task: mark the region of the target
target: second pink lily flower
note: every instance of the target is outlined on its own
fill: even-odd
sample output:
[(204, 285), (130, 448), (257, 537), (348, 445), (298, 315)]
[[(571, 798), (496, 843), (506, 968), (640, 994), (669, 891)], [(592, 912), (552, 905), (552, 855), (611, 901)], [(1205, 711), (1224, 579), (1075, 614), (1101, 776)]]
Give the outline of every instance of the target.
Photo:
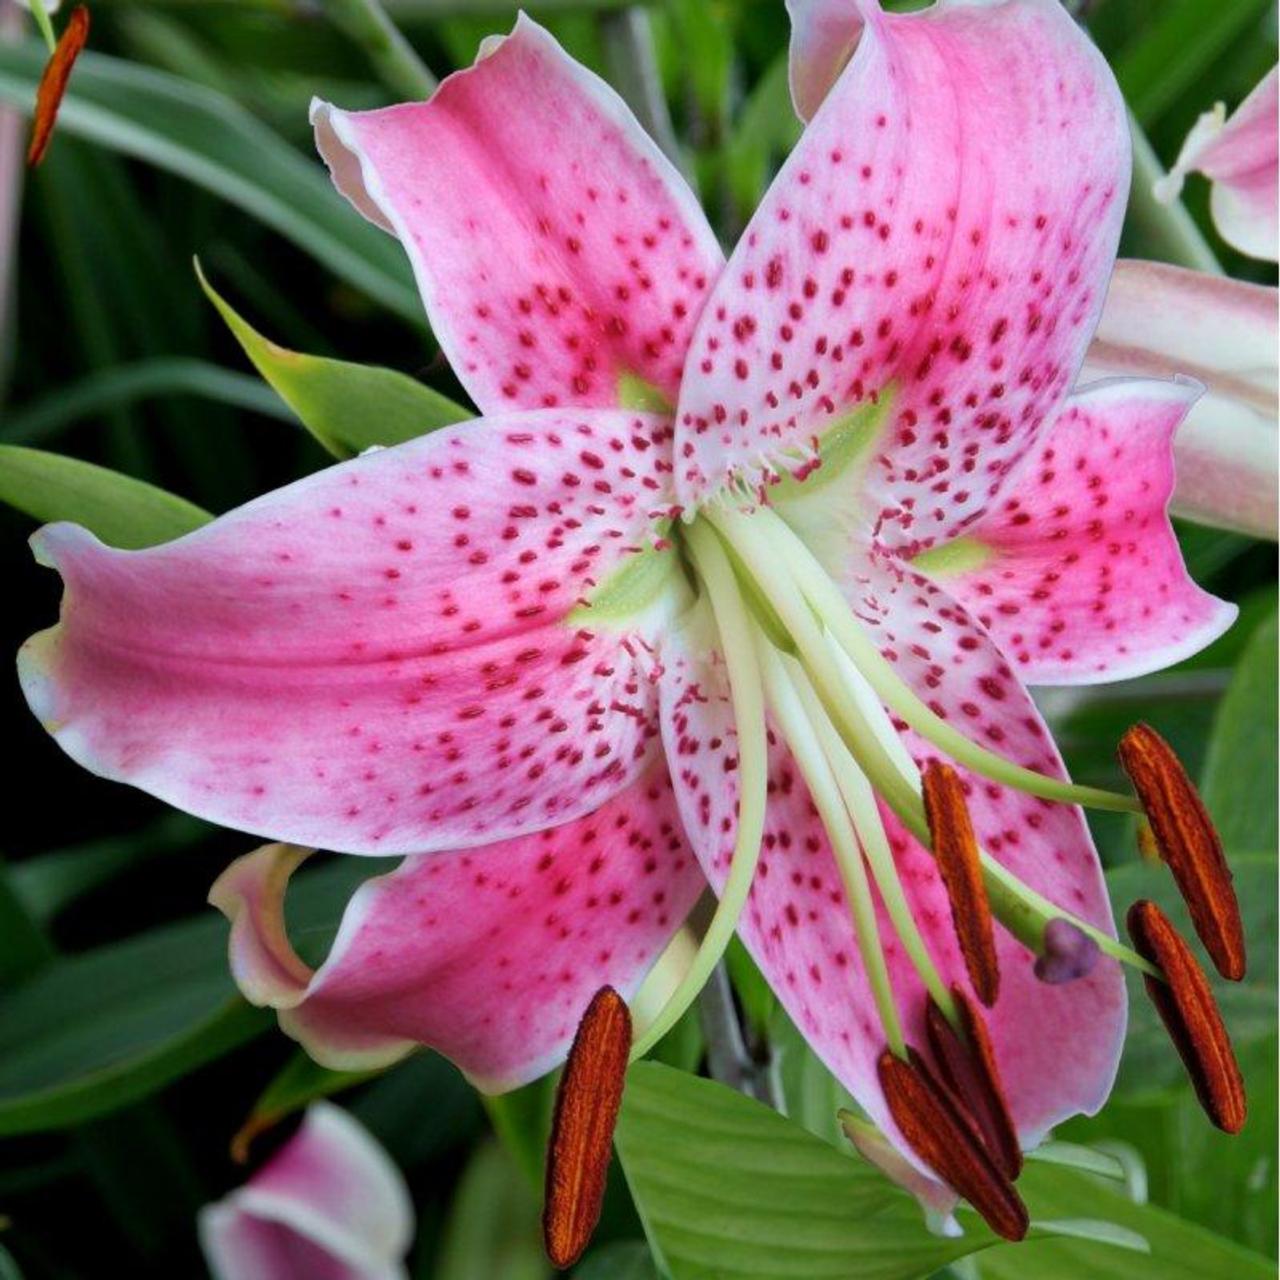
[[(1177, 382), (1112, 381), (1069, 396), (1106, 292), (1130, 175), (1124, 108), (1108, 68), (1054, 0), (1013, 0), (894, 16), (865, 1), (863, 37), (726, 264), (693, 195), (613, 92), (525, 17), (426, 102), (355, 114), (316, 104), (316, 137), (340, 191), (404, 243), (439, 343), (485, 418), (309, 476), (163, 548), (117, 552), (67, 524), (37, 534), (37, 554), (67, 582), (62, 621), (24, 648), (22, 680), (32, 706), (74, 759), (200, 815), (277, 840), (361, 854), (415, 854), (356, 893), (327, 962), (313, 974), (288, 947), (280, 905), (300, 849), (274, 844), (229, 868), (213, 895), (232, 920), (239, 982), (322, 1061), (343, 1068), (387, 1063), (421, 1042), (439, 1047), (486, 1089), (517, 1086), (560, 1062), (591, 995), (606, 982), (629, 997), (707, 883), (719, 892), (757, 857), (739, 932), (800, 1030), (880, 1127), (899, 1140), (875, 1066), (886, 1043), (923, 1045), (926, 1000), (968, 983), (947, 897), (921, 833), (918, 765), (936, 756), (958, 765), (979, 839), (1011, 896), (1038, 900), (1109, 941), (1113, 922), (1087, 826), (1026, 682), (1087, 683), (1151, 671), (1198, 649), (1227, 627), (1235, 611), (1190, 583), (1167, 520), (1172, 434), (1197, 392)], [(1022, 1143), (1107, 1097), (1125, 1027), (1124, 983), (1112, 958), (1063, 986), (1038, 981), (1024, 941), (1000, 932), (1001, 989), (989, 1025)]]

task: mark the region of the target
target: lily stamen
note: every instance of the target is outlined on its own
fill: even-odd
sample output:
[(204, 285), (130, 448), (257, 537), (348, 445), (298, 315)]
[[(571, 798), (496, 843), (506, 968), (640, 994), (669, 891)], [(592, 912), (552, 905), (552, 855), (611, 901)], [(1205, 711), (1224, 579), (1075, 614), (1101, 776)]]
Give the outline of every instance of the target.
[(1021, 1198), (975, 1131), (973, 1121), (961, 1111), (955, 1097), (934, 1079), (930, 1071), (914, 1052), (907, 1062), (885, 1049), (878, 1062), (878, 1076), (893, 1119), (916, 1155), (959, 1193), (965, 1197), (997, 1234), (1013, 1242), (1025, 1238), (1030, 1219)]
[(1010, 1181), (1016, 1180), (1021, 1171), (1023, 1160), (1021, 1148), (1002, 1082), (989, 1033), (980, 1013), (960, 986), (952, 989), (955, 1005), (960, 1011), (962, 1031), (958, 1032), (932, 1000), (926, 1009), (926, 1026), (930, 1047), (943, 1080), (969, 1109), (993, 1158)]
[(980, 853), (964, 797), (962, 784), (954, 769), (936, 760), (929, 761), (923, 774), (923, 799), (934, 853), (950, 903), (955, 932), (974, 990), (984, 1005), (994, 1005), (999, 992), (999, 965), (995, 947), (991, 911), (981, 870)]
[(1118, 747), (1119, 758), (1139, 797), (1160, 854), (1169, 867), (1191, 915), (1193, 926), (1221, 975), (1236, 982), (1245, 976), (1246, 958), (1243, 927), (1229, 867), (1216, 829), (1192, 782), (1168, 743), (1151, 726), (1140, 723), (1127, 730)]
[(1247, 1111), (1243, 1079), (1209, 983), (1190, 949), (1161, 909), (1153, 902), (1141, 900), (1132, 905), (1127, 916), (1128, 931), (1138, 951), (1162, 969), (1163, 981), (1146, 977), (1145, 986), (1187, 1070), (1200, 1103), (1213, 1124), (1228, 1133), (1235, 1134), (1243, 1127)]

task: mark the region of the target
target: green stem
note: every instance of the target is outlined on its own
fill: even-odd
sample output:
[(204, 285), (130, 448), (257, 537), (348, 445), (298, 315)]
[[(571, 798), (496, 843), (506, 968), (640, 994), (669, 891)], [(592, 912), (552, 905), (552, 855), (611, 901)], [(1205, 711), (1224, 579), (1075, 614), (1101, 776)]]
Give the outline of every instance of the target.
[(738, 802), (737, 831), (729, 871), (715, 911), (692, 964), (660, 1012), (635, 1040), (631, 1055), (633, 1061), (647, 1053), (680, 1018), (703, 987), (731, 940), (751, 887), (762, 844), (767, 794), (767, 747), (763, 692), (752, 636), (752, 627), (726, 554), (710, 529), (697, 523), (687, 530), (686, 539), (691, 559), (707, 591), (726, 662), (738, 744)]
[(1163, 166), (1137, 119), (1131, 113), (1130, 124), (1133, 152), (1133, 174), (1128, 215), (1132, 224), (1141, 234), (1147, 246), (1159, 259), (1212, 274), (1221, 275), (1223, 270), (1208, 242), (1180, 199), (1166, 204), (1157, 200), (1154, 194), (1156, 183), (1166, 175)]
[(44, 0), (31, 0), (31, 12), (37, 26), (51, 54), (55, 51), (57, 43), (50, 17), (45, 8)]
[(335, 25), (362, 47), (386, 87), (395, 95), (413, 100), (425, 99), (431, 95), (437, 86), (436, 78), (387, 15), (378, 0), (323, 0), (325, 11)]
[(877, 919), (861, 851), (832, 770), (816, 738), (797, 689), (796, 673), (803, 679), (803, 672), (794, 659), (784, 658), (757, 627), (756, 642), (768, 702), (807, 787), (832, 848), (850, 906), (858, 950), (889, 1048), (898, 1057), (906, 1060), (906, 1045), (881, 944)]

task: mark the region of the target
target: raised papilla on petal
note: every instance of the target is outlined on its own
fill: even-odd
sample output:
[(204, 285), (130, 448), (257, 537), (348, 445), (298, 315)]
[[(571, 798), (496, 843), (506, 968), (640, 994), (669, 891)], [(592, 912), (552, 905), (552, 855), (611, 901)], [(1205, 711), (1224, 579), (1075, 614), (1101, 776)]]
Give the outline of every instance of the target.
[(552, 825), (588, 812), (643, 772), (656, 746), (657, 714), (645, 639), (683, 592), (671, 552), (654, 550), (670, 500), (666, 420), (620, 410), (518, 414), (445, 429), (407, 445), (367, 454), (267, 495), (170, 544), (130, 553), (106, 547), (76, 525), (49, 525), (34, 538), (38, 557), (60, 571), (66, 584), (61, 622), (29, 640), (19, 656), (23, 687), (32, 708), (73, 758), (100, 775), (134, 784), (189, 812), (273, 839), (352, 852), (399, 853), (470, 845)]
[(693, 325), (722, 264), (722, 254), (692, 191), (610, 86), (569, 57), (549, 33), (522, 13), (509, 36), (486, 42), (474, 67), (448, 77), (429, 101), (352, 114), (317, 101), (311, 111), (318, 144), (338, 187), (366, 217), (398, 236), (410, 257), (435, 336), (464, 386), (484, 413), (559, 405), (610, 407), (635, 401), (637, 378), (674, 402)]
[(293, 952), (284, 930), (283, 901), (288, 876), (297, 862), (284, 846), (268, 846), (233, 863), (214, 886), (209, 899), (232, 920), (231, 958), (236, 981), (249, 1000), (281, 1009), (281, 1025), (319, 1061), (338, 1070), (385, 1065), (420, 1044), (434, 1047), (454, 1061), (480, 1087), (497, 1093), (542, 1075), (562, 1060), (584, 1010), (599, 986), (608, 984), (630, 999), (706, 884), (685, 840), (666, 771), (659, 765), (595, 811), (558, 827), (476, 849), (410, 856), (395, 871), (364, 883), (350, 902), (327, 960), (313, 975)]
[(767, 479), (767, 468), (808, 474), (807, 450), (857, 408), (865, 412), (845, 456), (861, 463), (848, 485), (847, 505), (865, 528), (898, 545), (930, 541), (954, 531), (983, 506), (1071, 384), (1100, 309), (1120, 227), (1130, 163), (1123, 102), (1102, 58), (1056, 0), (1015, 0), (997, 5), (944, 2), (918, 14), (890, 15), (863, 4), (865, 24), (854, 54), (761, 203), (698, 322), (677, 414), (677, 485), (686, 502), (737, 475)]
[(956, 541), (933, 548), (916, 562), (976, 617), (1024, 680), (1034, 684), (1091, 684), (1127, 678), (1164, 668), (1201, 649), (1232, 625), (1237, 608), (1204, 592), (1190, 579), (1166, 511), (1174, 482), (1173, 437), (1189, 406), (1198, 398), (1200, 387), (1188, 382), (1112, 379), (1071, 395), (1019, 465), (1003, 482), (990, 508)]

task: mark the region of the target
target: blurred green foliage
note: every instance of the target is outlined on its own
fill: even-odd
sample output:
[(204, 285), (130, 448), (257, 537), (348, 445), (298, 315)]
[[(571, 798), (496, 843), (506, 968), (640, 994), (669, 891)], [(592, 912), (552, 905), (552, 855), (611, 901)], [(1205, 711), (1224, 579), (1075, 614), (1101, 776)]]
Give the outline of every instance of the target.
[[(464, 396), (425, 332), (410, 274), (395, 243), (349, 213), (312, 155), (306, 105), (317, 94), (354, 108), (390, 101), (371, 61), (311, 0), (97, 2), (92, 36), (47, 163), (27, 179), (18, 243), (15, 323), (0, 323), (0, 498), (30, 514), (0, 507), (0, 557), (10, 601), (3, 622), (9, 652), (54, 615), (57, 589), (22, 546), (34, 517), (74, 516), (123, 546), (157, 541), (319, 465), (372, 440), (339, 439), (289, 383), (290, 367), (247, 323), (299, 353), (381, 366), (364, 393), (430, 404), (442, 423)], [(281, 1123), (253, 1148), (269, 1151), (308, 1098), (336, 1091), (406, 1169), (419, 1211), (414, 1276), (541, 1278), (536, 1186), (550, 1098), (545, 1082), (484, 1107), (452, 1067), (425, 1053), (375, 1079), (333, 1077), (308, 1065), (236, 996), (225, 967), (225, 924), (202, 906), (209, 882), (246, 842), (77, 770), (39, 729), (6, 681), (10, 793), (0, 869), (0, 1209), (7, 1217), (0, 1276), (45, 1280), (97, 1275), (108, 1257), (134, 1277), (200, 1275), (191, 1214), (241, 1179), (227, 1146), (250, 1115)], [(1077, 1171), (1034, 1167), (1031, 1200), (1043, 1217), (1108, 1217), (1150, 1239), (1150, 1258), (1075, 1238), (977, 1255), (963, 1275), (1257, 1275), (1275, 1253), (1275, 552), (1270, 546), (1190, 527), (1182, 531), (1189, 565), (1205, 587), (1242, 605), (1241, 624), (1204, 654), (1165, 674), (1046, 701), (1074, 773), (1085, 782), (1119, 781), (1112, 748), (1122, 727), (1142, 717), (1168, 735), (1202, 778), (1238, 863), (1256, 955), (1250, 982), (1226, 1003), (1251, 1085), (1252, 1123), (1234, 1143), (1206, 1128), (1140, 997), (1115, 1101), (1101, 1117), (1072, 1124), (1068, 1137), (1117, 1151), (1137, 1174), (1126, 1193)], [(834, 1142), (835, 1085), (781, 1016), (743, 951), (729, 960), (755, 1049), (775, 1054), (792, 1124), (706, 1082), (682, 1085), (668, 1068), (643, 1067), (631, 1084), (620, 1142), (627, 1182), (615, 1170), (598, 1239), (577, 1275), (642, 1280), (656, 1275), (645, 1230), (680, 1276), (703, 1275), (698, 1258), (736, 1248), (723, 1208), (794, 1194), (775, 1165), (779, 1147), (816, 1152), (802, 1235), (860, 1276), (919, 1275), (968, 1249), (924, 1236), (888, 1185), (797, 1126)], [(562, 0), (528, 6), (576, 56), (633, 94), (637, 60), (652, 51), (660, 98), (634, 102), (646, 125), (675, 146), (724, 242), (732, 243), (798, 131), (786, 89), (787, 20), (781, 0), (660, 0), (620, 22), (620, 3)], [(1277, 58), (1272, 0), (1096, 0), (1078, 6), (1160, 156), (1169, 163), (1195, 117), (1217, 99), (1238, 102)], [(502, 0), (389, 0), (386, 6), (436, 76), (469, 63), (482, 36), (508, 26), (516, 7)], [(301, 874), (289, 908), (318, 955), (365, 866), (336, 859)], [(1134, 859), (1132, 827), (1118, 818), (1096, 828), (1117, 901), (1168, 888)], [(35, 43), (0, 48), (0, 104), (27, 105), (43, 56)], [(201, 292), (190, 267), (193, 253), (244, 318), (238, 337), (285, 400), (252, 377), (240, 346)], [(1204, 183), (1188, 184), (1188, 205), (1230, 274), (1271, 283), (1275, 273), (1213, 239)], [(733, 1275), (770, 1275), (760, 1222)], [(864, 1230), (858, 1196), (876, 1197), (876, 1230)], [(677, 1053), (696, 1057), (701, 1041), (689, 1022)], [(1124, 251), (1151, 252), (1132, 227)], [(724, 1174), (699, 1181), (699, 1158)]]

